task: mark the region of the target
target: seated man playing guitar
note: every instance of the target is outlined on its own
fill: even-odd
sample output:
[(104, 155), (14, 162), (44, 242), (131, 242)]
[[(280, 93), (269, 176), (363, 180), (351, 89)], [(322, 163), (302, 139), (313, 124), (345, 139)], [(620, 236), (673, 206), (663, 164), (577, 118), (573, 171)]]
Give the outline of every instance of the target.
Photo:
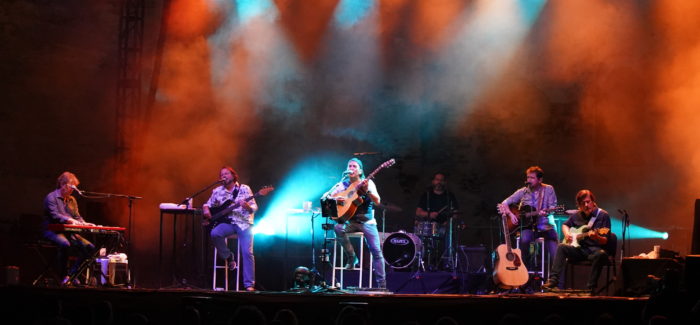
[(252, 227), (255, 213), (258, 207), (253, 194), (249, 186), (238, 183), (238, 176), (233, 168), (226, 166), (220, 170), (220, 181), (222, 185), (214, 189), (210, 198), (203, 206), (203, 215), (205, 219), (212, 219), (212, 215), (228, 207), (235, 206), (222, 221), (214, 225), (210, 234), (219, 256), (228, 261), (231, 270), (237, 267), (233, 254), (226, 245), (225, 238), (235, 233), (238, 234), (243, 260), (243, 284), (247, 291), (254, 291), (255, 281), (255, 264), (253, 252), (253, 236)]
[[(602, 247), (607, 243), (611, 224), (609, 214), (604, 210), (599, 208), (595, 202), (595, 195), (589, 190), (584, 189), (577, 193), (576, 200), (579, 211), (570, 217), (562, 226), (562, 231), (565, 237), (564, 242), (558, 246), (548, 281), (542, 287), (546, 289), (554, 289), (559, 283), (560, 275), (567, 261), (573, 262), (587, 260), (592, 262), (591, 274), (588, 283), (588, 289), (594, 294), (603, 265), (609, 255)], [(577, 234), (573, 229), (582, 227), (586, 230)]]
[(380, 198), (375, 184), (370, 178), (383, 167), (393, 164), (393, 160), (386, 162), (365, 179), (362, 162), (357, 158), (351, 158), (347, 164), (347, 168), (341, 181), (328, 191), (324, 197), (336, 200), (338, 205), (338, 217), (333, 219), (338, 222), (334, 228), (337, 237), (340, 241), (348, 257), (348, 264), (344, 267), (352, 270), (358, 262), (354, 249), (346, 234), (359, 231), (363, 232), (373, 258), (373, 268), (375, 275), (375, 281), (378, 288), (386, 288), (385, 271), (385, 262), (380, 244), (380, 239), (374, 214), (373, 206), (380, 203)]
[[(548, 222), (547, 216), (551, 210), (555, 209), (557, 205), (557, 198), (553, 186), (543, 183), (543, 170), (537, 166), (532, 166), (525, 171), (526, 177), (525, 187), (520, 188), (498, 205), (499, 212), (504, 215), (509, 216), (508, 221), (515, 229), (520, 230), (520, 235), (519, 246), (522, 252), (522, 257), (527, 267), (531, 268), (530, 261), (531, 260), (529, 246), (534, 239), (541, 237), (545, 238), (545, 253), (549, 253), (549, 261), (551, 262), (558, 243), (558, 236), (555, 229)], [(510, 205), (517, 205), (519, 209), (520, 213), (513, 213), (510, 209)], [(525, 216), (522, 218), (518, 217), (521, 213)]]

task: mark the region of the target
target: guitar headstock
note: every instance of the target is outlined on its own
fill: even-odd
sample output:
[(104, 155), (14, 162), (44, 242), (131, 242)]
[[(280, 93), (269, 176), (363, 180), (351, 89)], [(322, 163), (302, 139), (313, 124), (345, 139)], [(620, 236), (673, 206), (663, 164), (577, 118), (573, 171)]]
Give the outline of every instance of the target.
[(380, 165), (380, 168), (386, 168), (394, 165), (395, 163), (395, 159), (393, 158), (390, 159)]
[(393, 158), (391, 159), (386, 161), (380, 165), (371, 173), (367, 176), (367, 179), (370, 179), (374, 177), (374, 175), (382, 169), (389, 167), (395, 164), (395, 159)]
[(272, 186), (267, 185), (267, 186), (262, 187), (256, 194), (259, 196), (265, 196), (274, 190), (274, 187)]
[(552, 208), (551, 212), (555, 214), (562, 214), (566, 212), (566, 207), (563, 205), (558, 205), (553, 208)]

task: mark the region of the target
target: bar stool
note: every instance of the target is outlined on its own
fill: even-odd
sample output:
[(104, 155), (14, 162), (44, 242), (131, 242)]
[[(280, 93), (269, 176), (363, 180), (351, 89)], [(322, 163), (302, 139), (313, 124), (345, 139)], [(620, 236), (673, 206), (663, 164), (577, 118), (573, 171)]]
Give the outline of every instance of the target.
[[(352, 233), (347, 233), (348, 239), (349, 241), (353, 238), (359, 238), (359, 243), (360, 253), (358, 257), (360, 264), (359, 268), (356, 268), (354, 264), (351, 269), (344, 268), (344, 248), (339, 243), (340, 239), (338, 237), (329, 239), (334, 241), (333, 256), (333, 266), (332, 283), (335, 287), (336, 279), (336, 271), (340, 271), (340, 289), (344, 288), (344, 271), (359, 271), (358, 283), (358, 287), (362, 287), (363, 279), (364, 248), (365, 243), (364, 232), (354, 232)], [(372, 288), (373, 265), (371, 261), (372, 255), (370, 251), (369, 283), (369, 288)], [(337, 254), (339, 250), (341, 254)]]
[[(214, 247), (213, 264), (213, 271), (212, 290), (219, 291), (229, 291), (229, 267), (226, 259), (222, 259), (218, 258), (217, 253), (218, 253), (216, 247)], [(240, 241), (237, 234), (233, 234), (225, 238), (225, 242), (228, 247), (229, 239), (236, 239), (236, 265), (237, 263), (236, 272), (236, 280), (235, 291), (239, 291), (240, 279)], [(224, 270), (224, 287), (217, 287), (217, 270), (222, 269)], [(219, 260), (223, 260), (223, 265), (218, 265), (217, 262)]]
[[(535, 245), (535, 254), (534, 254), (537, 258), (539, 263), (534, 268), (528, 269), (528, 273), (534, 275), (539, 275), (542, 283), (547, 280), (548, 272), (545, 261), (546, 254), (544, 250), (545, 245), (545, 241), (544, 237), (539, 237), (533, 242)], [(516, 239), (516, 248), (521, 249), (519, 245), (520, 241), (519, 235)], [(525, 248), (529, 250), (529, 247)]]

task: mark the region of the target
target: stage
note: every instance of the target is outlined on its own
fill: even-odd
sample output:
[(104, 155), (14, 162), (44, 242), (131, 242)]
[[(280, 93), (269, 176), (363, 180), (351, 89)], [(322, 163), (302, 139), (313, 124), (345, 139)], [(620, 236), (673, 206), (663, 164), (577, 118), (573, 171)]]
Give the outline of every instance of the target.
[[(334, 322), (342, 310), (355, 320), (363, 318), (370, 324), (434, 324), (439, 319), (446, 316), (453, 318), (460, 324), (497, 324), (507, 314), (517, 315), (526, 324), (536, 324), (556, 313), (567, 324), (594, 324), (602, 314), (607, 314), (615, 320), (612, 324), (642, 324), (642, 312), (649, 302), (649, 298), (579, 296), (570, 294), (486, 294), (481, 295), (465, 294), (354, 294), (350, 292), (295, 293), (291, 292), (221, 292), (206, 290), (178, 289), (172, 290), (162, 289), (72, 288), (43, 288), (19, 286), (0, 287), (5, 308), (3, 315), (11, 317), (10, 323), (30, 323), (55, 315), (61, 309), (56, 307), (60, 300), (62, 308), (61, 316), (68, 319), (74, 324), (89, 324), (94, 319), (110, 317), (103, 315), (112, 309), (114, 323), (134, 323), (136, 319), (143, 319), (140, 314), (149, 320), (149, 324), (162, 324), (183, 323), (194, 307), (199, 313), (202, 324), (223, 324), (228, 322), (241, 306), (254, 306), (269, 323), (280, 309), (289, 309), (295, 314), (301, 324), (328, 324)], [(243, 310), (252, 310), (244, 307), (236, 314), (242, 318)]]

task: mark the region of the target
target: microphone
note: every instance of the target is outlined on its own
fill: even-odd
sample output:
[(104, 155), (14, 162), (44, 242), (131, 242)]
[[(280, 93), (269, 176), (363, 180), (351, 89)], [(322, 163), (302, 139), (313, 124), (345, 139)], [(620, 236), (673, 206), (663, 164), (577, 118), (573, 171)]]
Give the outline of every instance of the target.
[(355, 156), (372, 155), (379, 154), (379, 152), (378, 152), (357, 152), (352, 154)]
[(68, 186), (78, 192), (78, 194), (82, 196), (83, 195), (82, 191), (78, 189), (75, 185), (70, 185)]

